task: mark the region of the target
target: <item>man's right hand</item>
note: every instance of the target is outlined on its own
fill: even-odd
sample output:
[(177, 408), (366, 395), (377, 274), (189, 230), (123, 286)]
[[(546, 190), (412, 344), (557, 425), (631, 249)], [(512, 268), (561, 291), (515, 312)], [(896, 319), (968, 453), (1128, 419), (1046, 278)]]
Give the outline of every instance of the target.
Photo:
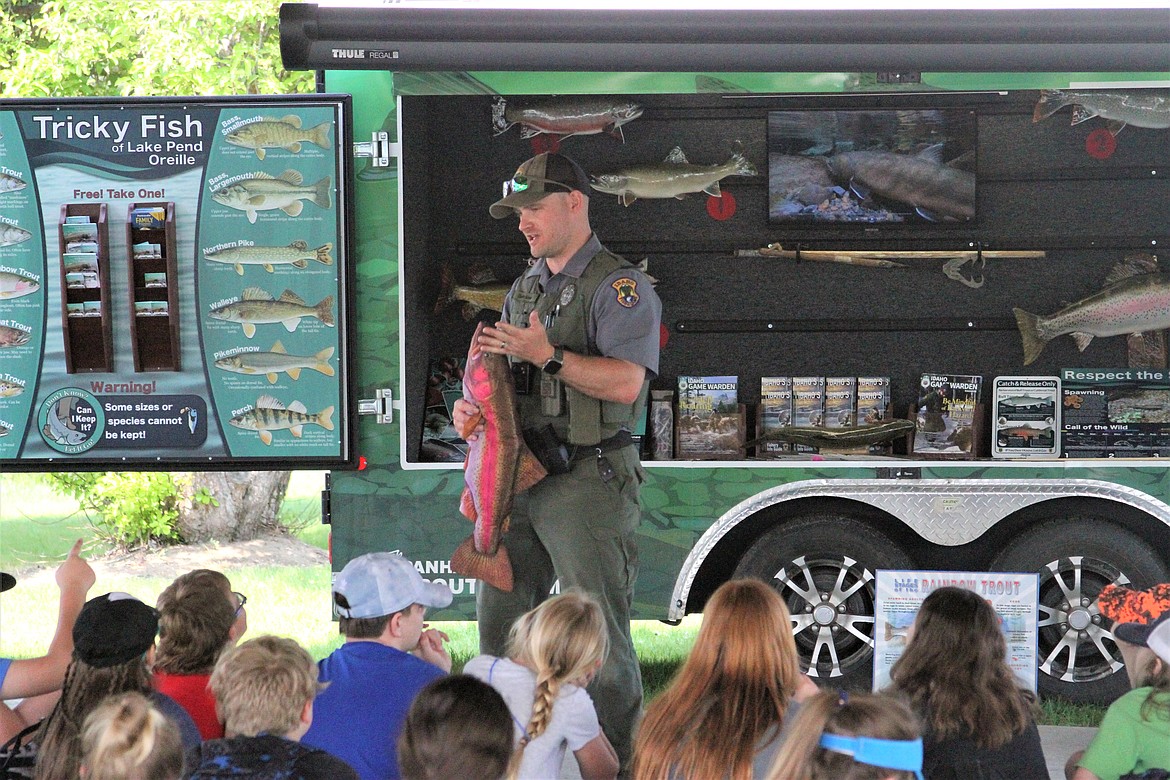
[(452, 410), (452, 423), (456, 431), (468, 442), (475, 441), (480, 433), (485, 429), (481, 418), (474, 430), (466, 435), (463, 433), (469, 422), (475, 418), (480, 417), (481, 413), (477, 405), (463, 398), (459, 398), (454, 402)]
[(96, 581), (96, 575), (88, 562), (81, 557), (82, 539), (77, 539), (66, 559), (56, 571), (55, 580), (62, 593), (68, 592), (86, 594)]

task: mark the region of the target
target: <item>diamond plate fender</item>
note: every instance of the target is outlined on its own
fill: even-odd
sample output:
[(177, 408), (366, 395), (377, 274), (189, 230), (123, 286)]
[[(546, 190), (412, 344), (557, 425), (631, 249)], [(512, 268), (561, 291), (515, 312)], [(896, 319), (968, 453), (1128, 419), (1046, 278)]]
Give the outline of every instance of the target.
[(1170, 506), (1139, 490), (1105, 481), (1069, 479), (1061, 480), (925, 480), (909, 482), (886, 480), (822, 480), (790, 483), (765, 490), (731, 508), (708, 529), (691, 550), (678, 576), (671, 599), (668, 620), (682, 619), (693, 582), (705, 559), (718, 545), (725, 535), (746, 519), (767, 507), (800, 499), (817, 498), (846, 498), (878, 508), (896, 517), (927, 541), (944, 546), (959, 546), (977, 538), (1005, 517), (1026, 507), (1059, 498), (1074, 497), (1104, 499), (1134, 507), (1170, 527)]

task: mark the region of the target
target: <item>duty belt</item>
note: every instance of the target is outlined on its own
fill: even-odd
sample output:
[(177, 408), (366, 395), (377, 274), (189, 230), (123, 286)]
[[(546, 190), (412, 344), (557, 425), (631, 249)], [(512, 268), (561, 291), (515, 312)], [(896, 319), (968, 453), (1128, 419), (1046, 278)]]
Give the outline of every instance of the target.
[(570, 461), (577, 461), (591, 457), (598, 457), (603, 454), (633, 444), (632, 434), (627, 430), (623, 429), (613, 436), (602, 440), (593, 445), (575, 445), (570, 448)]

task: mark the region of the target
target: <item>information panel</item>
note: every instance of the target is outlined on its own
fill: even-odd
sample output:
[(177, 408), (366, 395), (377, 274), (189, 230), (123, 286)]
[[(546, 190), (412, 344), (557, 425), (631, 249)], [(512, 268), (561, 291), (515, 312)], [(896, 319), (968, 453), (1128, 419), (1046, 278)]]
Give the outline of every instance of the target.
[(227, 468), (240, 461), (247, 468), (298, 468), (352, 465), (348, 306), (350, 269), (350, 97), (313, 95), (272, 98), (229, 98), (82, 100), (65, 103), (8, 100), (0, 112), (0, 468), (95, 468), (112, 464), (133, 468)]

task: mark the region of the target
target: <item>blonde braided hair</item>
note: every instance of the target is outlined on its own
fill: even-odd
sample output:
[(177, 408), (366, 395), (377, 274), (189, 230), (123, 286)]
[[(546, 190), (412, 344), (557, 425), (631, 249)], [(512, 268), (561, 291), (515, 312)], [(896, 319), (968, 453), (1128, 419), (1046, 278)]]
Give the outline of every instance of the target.
[(551, 720), (554, 707), (562, 686), (567, 683), (585, 687), (608, 653), (608, 635), (600, 606), (594, 598), (578, 590), (569, 590), (563, 594), (547, 600), (517, 620), (510, 633), (508, 655), (514, 661), (532, 670), (537, 678), (532, 714), (509, 767), (508, 778), (515, 778), (518, 774), (524, 750), (527, 744), (545, 732)]

